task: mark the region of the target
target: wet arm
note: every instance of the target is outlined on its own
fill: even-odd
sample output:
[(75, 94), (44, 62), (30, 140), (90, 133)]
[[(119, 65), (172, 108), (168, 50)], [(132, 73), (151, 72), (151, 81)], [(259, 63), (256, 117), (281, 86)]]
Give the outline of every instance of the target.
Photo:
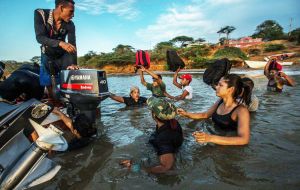
[(189, 93), (187, 90), (183, 90), (185, 91), (180, 95), (175, 97), (176, 100), (184, 100), (187, 95), (188, 97)]
[(210, 118), (217, 108), (218, 106), (218, 104), (220, 100), (219, 100), (210, 108), (206, 112), (198, 113), (185, 112), (184, 110), (180, 109), (178, 109), (178, 113), (183, 116), (193, 119), (203, 119)]
[(177, 80), (179, 69), (175, 72), (175, 73), (173, 77), (173, 84), (177, 87), (181, 89), (182, 87), (182, 85), (181, 84), (177, 82)]
[(270, 78), (269, 69), (268, 69), (271, 62), (271, 58), (267, 63), (264, 68), (264, 75), (269, 79)]
[(145, 69), (145, 73), (146, 72), (154, 78), (160, 80), (162, 80), (157, 76), (159, 75), (157, 75), (153, 72), (147, 69)]
[(285, 75), (284, 78), (286, 82), (285, 81), (286, 85), (294, 87), (295, 85), (296, 87), (296, 84), (293, 78), (292, 78), (287, 75)]
[(171, 99), (175, 99), (176, 98), (165, 91), (164, 93), (164, 97), (165, 96)]
[(60, 118), (64, 123), (71, 131), (72, 133), (74, 129), (73, 125), (72, 120), (63, 113), (56, 108), (54, 108), (53, 113), (59, 116)]
[(144, 74), (143, 71), (140, 71), (140, 76), (141, 82), (145, 87), (147, 84), (144, 78)]
[(175, 157), (173, 153), (166, 153), (168, 154), (164, 154), (160, 156), (159, 155), (160, 164), (157, 166), (156, 166), (149, 168), (144, 168), (145, 170), (146, 171), (150, 173), (164, 173), (171, 169), (174, 163), (175, 159)]
[(124, 98), (111, 93), (109, 97), (114, 100), (121, 103), (124, 103)]

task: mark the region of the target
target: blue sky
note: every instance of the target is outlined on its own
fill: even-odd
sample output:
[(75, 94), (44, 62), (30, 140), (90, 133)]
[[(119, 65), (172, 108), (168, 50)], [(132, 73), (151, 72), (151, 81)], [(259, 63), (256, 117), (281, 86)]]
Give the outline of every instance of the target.
[[(75, 16), (73, 20), (76, 26), (77, 43), (78, 55), (81, 56), (91, 50), (97, 52), (111, 52), (113, 48), (119, 44), (130, 45), (137, 49), (150, 49), (159, 42), (163, 41), (167, 41), (177, 36), (182, 35), (190, 36), (196, 38), (203, 38), (212, 43), (217, 42), (218, 38), (217, 31), (222, 27), (228, 25), (236, 26), (236, 30), (231, 34), (230, 38), (236, 38), (253, 34), (257, 26), (267, 19), (276, 20), (283, 28), (286, 33), (289, 29), (290, 18), (293, 18), (293, 22), (292, 29), (300, 27), (300, 1), (296, 0), (205, 0), (75, 0), (76, 4)], [(1, 23), (0, 36), (0, 60), (9, 60), (26, 61), (30, 60), (33, 56), (40, 55), (39, 45), (35, 39), (33, 23), (33, 11), (37, 8), (54, 8), (54, 0), (0, 0), (0, 19)]]

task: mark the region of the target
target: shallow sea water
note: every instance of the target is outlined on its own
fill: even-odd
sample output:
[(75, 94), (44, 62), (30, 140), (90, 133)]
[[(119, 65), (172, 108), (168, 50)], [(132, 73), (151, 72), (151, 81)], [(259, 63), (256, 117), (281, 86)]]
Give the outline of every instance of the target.
[[(148, 174), (142, 171), (136, 173), (127, 171), (118, 164), (120, 160), (130, 158), (137, 162), (144, 160), (150, 164), (158, 163), (157, 156), (153, 149), (148, 143), (148, 138), (155, 128), (155, 124), (151, 117), (150, 112), (146, 107), (135, 109), (127, 109), (124, 105), (107, 98), (101, 105), (101, 119), (96, 123), (100, 133), (95, 141), (86, 147), (75, 151), (53, 155), (52, 158), (63, 167), (54, 179), (32, 189), (96, 189), (126, 189), (130, 190), (137, 189), (227, 189), (299, 189), (300, 185), (300, 82), (300, 71), (288, 70), (287, 74), (292, 74), (298, 84), (295, 88), (285, 87), (283, 93), (279, 94), (266, 91), (267, 78), (256, 74), (262, 74), (261, 70), (247, 71), (247, 74), (254, 76), (255, 88), (254, 92), (260, 100), (259, 110), (251, 115), (251, 140), (248, 146), (237, 147), (208, 144), (204, 146), (196, 143), (191, 135), (195, 130), (212, 128), (212, 122), (208, 120), (202, 120), (194, 121), (186, 118), (178, 117), (184, 132), (185, 141), (176, 156), (176, 165), (174, 169), (166, 174), (158, 175)], [(206, 111), (217, 99), (213, 90), (202, 82), (202, 74), (193, 74), (193, 80), (191, 84), (194, 90), (193, 100), (184, 102), (176, 102), (177, 106), (193, 112)], [(135, 85), (140, 87), (142, 96), (149, 97), (150, 93), (140, 82), (139, 76), (108, 76), (108, 83), (110, 91), (122, 96), (128, 96), (130, 86)], [(172, 85), (172, 75), (163, 75), (163, 79), (167, 86), (167, 91), (174, 96), (182, 92)], [(150, 76), (146, 76), (146, 81), (151, 81)], [(245, 73), (245, 71), (234, 71), (238, 73)]]

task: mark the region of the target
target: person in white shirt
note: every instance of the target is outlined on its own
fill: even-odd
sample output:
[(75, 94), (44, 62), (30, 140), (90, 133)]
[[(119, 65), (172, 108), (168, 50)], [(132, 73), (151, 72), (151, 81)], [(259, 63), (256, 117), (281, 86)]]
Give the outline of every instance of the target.
[(192, 76), (189, 74), (184, 74), (179, 77), (181, 79), (180, 83), (177, 82), (178, 72), (180, 71), (180, 67), (175, 73), (173, 79), (173, 84), (177, 87), (181, 89), (182, 89), (182, 94), (174, 97), (174, 99), (178, 101), (178, 100), (191, 99), (192, 99), (193, 90), (190, 84), (192, 80)]

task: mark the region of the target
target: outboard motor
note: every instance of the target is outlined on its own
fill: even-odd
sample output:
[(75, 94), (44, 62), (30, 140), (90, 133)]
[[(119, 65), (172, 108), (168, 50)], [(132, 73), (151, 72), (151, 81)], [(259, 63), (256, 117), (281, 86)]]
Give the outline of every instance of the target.
[(68, 109), (68, 115), (72, 117), (80, 113), (86, 115), (90, 120), (90, 121), (94, 123), (96, 118), (97, 114), (98, 105), (109, 96), (109, 94), (107, 82), (106, 75), (105, 71), (89, 69), (82, 69), (80, 70), (65, 70), (61, 71), (60, 78), (61, 83), (60, 84), (60, 89), (63, 99), (63, 101), (67, 103)]

